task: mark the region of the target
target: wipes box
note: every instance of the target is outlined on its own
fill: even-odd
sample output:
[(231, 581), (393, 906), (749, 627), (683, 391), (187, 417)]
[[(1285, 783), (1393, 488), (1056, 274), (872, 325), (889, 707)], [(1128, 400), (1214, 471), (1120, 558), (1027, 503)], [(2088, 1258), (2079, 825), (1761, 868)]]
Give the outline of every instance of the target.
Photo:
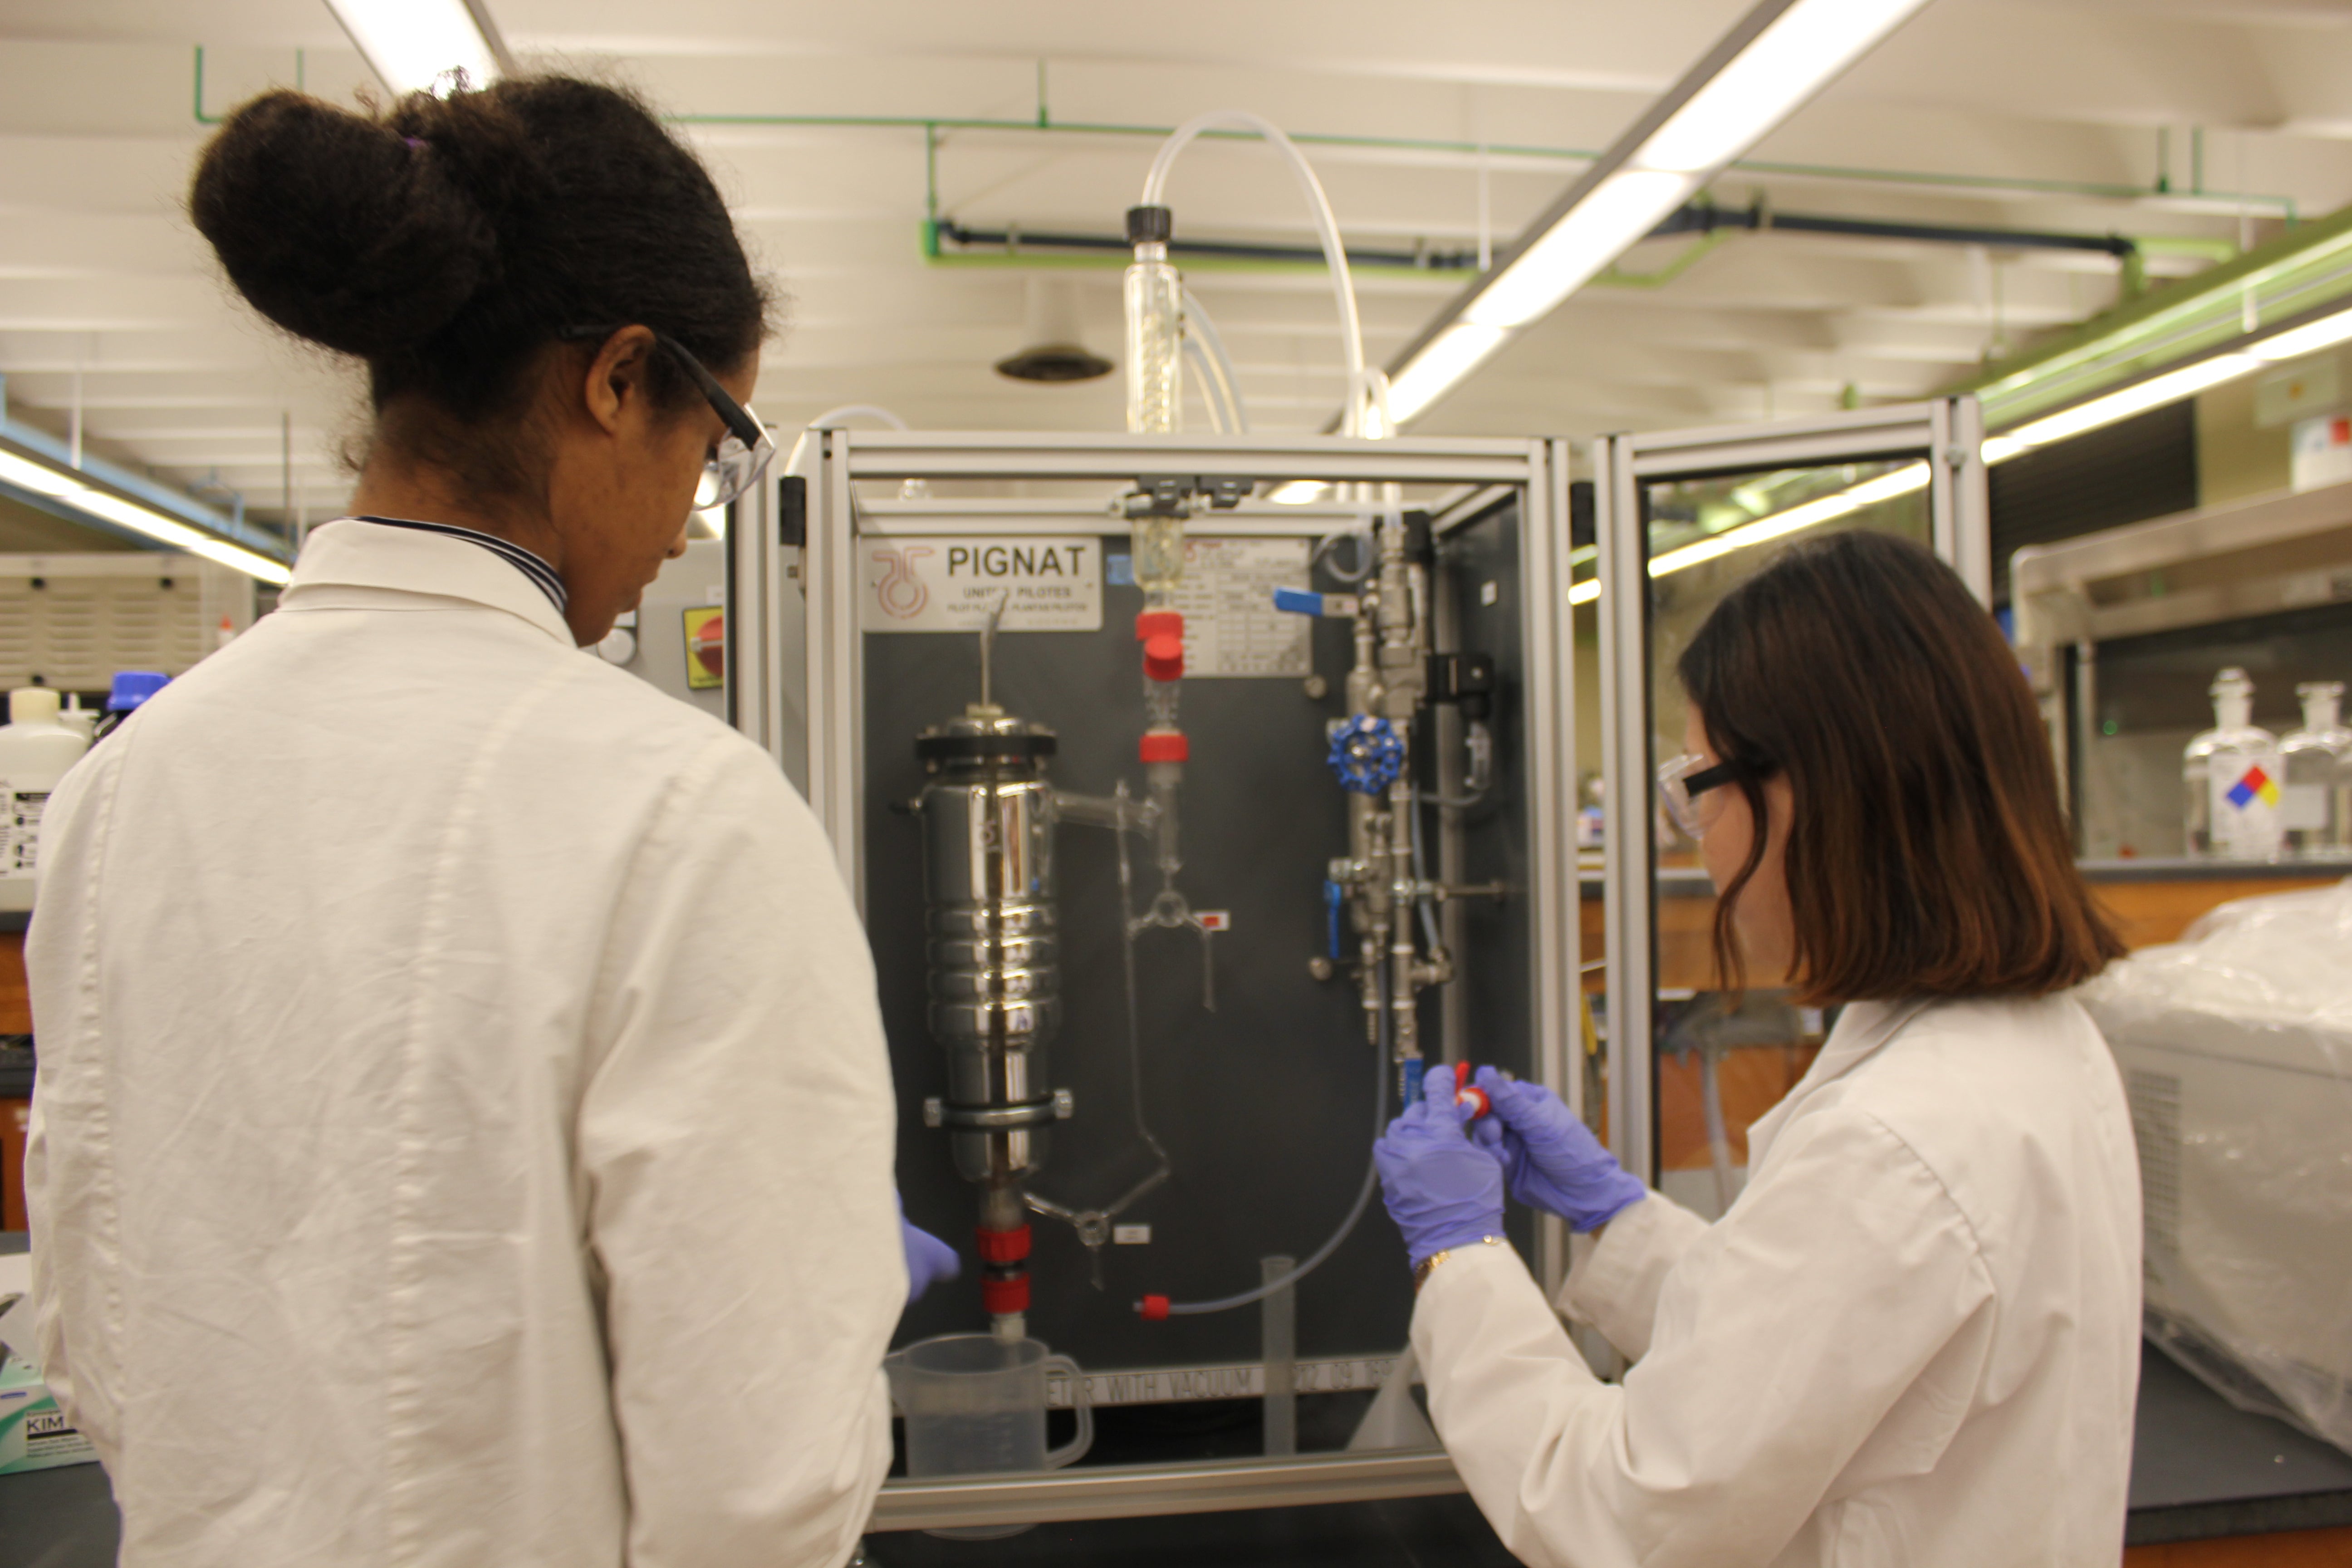
[(0, 1476), (95, 1461), (98, 1458), (89, 1440), (72, 1426), (32, 1365), (16, 1355), (0, 1353)]

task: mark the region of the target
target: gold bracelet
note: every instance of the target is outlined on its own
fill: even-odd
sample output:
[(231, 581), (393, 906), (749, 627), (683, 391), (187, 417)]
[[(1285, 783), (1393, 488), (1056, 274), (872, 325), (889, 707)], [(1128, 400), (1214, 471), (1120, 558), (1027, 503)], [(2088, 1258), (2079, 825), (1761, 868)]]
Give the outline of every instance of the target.
[[(1436, 1267), (1449, 1258), (1455, 1249), (1449, 1248), (1437, 1251), (1423, 1261), (1414, 1270), (1413, 1279), (1414, 1289), (1417, 1294)], [(1487, 1246), (1507, 1246), (1505, 1237), (1486, 1235), (1477, 1238), (1480, 1244)]]

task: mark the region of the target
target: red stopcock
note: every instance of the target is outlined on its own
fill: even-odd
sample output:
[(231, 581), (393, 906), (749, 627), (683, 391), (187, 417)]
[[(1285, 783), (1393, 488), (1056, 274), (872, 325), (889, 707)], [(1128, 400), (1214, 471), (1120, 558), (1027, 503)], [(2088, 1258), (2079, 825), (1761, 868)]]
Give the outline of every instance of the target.
[(1492, 1101), (1486, 1091), (1470, 1082), (1474, 1070), (1470, 1064), (1463, 1063), (1456, 1069), (1456, 1081), (1455, 1102), (1457, 1106), (1467, 1105), (1475, 1107), (1471, 1121), (1484, 1118), (1492, 1113)]
[(1144, 669), (1148, 679), (1164, 682), (1181, 679), (1184, 672), (1183, 617), (1180, 612), (1166, 610), (1147, 610), (1137, 616), (1136, 636), (1143, 645)]

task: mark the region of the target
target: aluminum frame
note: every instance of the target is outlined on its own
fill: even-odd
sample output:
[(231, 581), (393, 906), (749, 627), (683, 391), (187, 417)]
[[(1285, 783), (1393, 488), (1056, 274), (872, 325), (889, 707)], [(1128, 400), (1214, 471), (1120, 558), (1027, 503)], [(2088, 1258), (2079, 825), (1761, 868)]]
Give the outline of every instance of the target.
[(1441, 1450), (1294, 1458), (1214, 1460), (1182, 1465), (1116, 1467), (950, 1481), (886, 1481), (868, 1522), (868, 1532), (965, 1528), (1370, 1501), (1457, 1493), (1465, 1489), (1451, 1459)]
[[(811, 431), (786, 467), (807, 484), (807, 532), (797, 588), (805, 593), (806, 795), (864, 911), (864, 673), (856, 548), (860, 538), (987, 528), (1096, 536), (1120, 530), (1108, 510), (1053, 500), (1021, 503), (857, 496), (857, 484), (922, 479), (1123, 480), (1174, 473), (1454, 488), (1438, 506), (1436, 528), (1451, 532), (1500, 492), (1517, 492), (1521, 508), (1521, 605), (1527, 656), (1530, 929), (1535, 948), (1535, 1066), (1540, 1079), (1580, 1104), (1581, 1074), (1571, 1071), (1580, 889), (1573, 853), (1573, 641), (1567, 598), (1568, 444), (1545, 440), (1230, 437), (1144, 437), (1078, 434), (874, 432)], [(1441, 1451), (1096, 1468), (973, 1480), (886, 1483), (870, 1529), (926, 1529), (1308, 1504), (1459, 1491), (1462, 1481)], [(730, 615), (730, 644), (762, 667), (739, 687), (739, 723), (783, 762), (787, 717), (777, 604), (795, 589), (775, 535), (772, 500), (758, 523), (736, 531), (733, 572), (743, 600)], [(1250, 508), (1201, 519), (1202, 532), (1317, 537), (1360, 507)], [(1554, 1293), (1569, 1266), (1564, 1226), (1539, 1226), (1534, 1273)]]
[(772, 465), (771, 473), (733, 506), (728, 534), (726, 687), (729, 721), (771, 753), (793, 784), (805, 792), (807, 764), (803, 680), (793, 646), (800, 633), (796, 597), (785, 593), (799, 565), (799, 551), (782, 543), (780, 487), (791, 465)]
[(1649, 1047), (1655, 1031), (1655, 821), (1651, 809), (1653, 699), (1648, 683), (1648, 552), (1641, 500), (1645, 483), (1756, 469), (1917, 455), (1930, 462), (1928, 498), (1932, 545), (1983, 603), (1990, 595), (1990, 531), (1980, 410), (1972, 395), (1831, 415), (1814, 420), (1609, 437), (1595, 444), (1604, 805), (1604, 932), (1608, 1034), (1606, 1050), (1609, 1142), (1620, 1163), (1646, 1181), (1655, 1182), (1655, 1067)]

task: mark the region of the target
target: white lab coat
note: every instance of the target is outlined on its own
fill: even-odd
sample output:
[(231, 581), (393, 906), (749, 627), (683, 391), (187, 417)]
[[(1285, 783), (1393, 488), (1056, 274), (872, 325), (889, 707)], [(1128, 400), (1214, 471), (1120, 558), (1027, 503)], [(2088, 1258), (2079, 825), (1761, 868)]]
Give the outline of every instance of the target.
[(725, 726), (575, 647), (560, 615), (515, 566), (463, 540), (341, 521), (311, 534), (281, 609), (158, 695), (64, 782), (45, 826), (44, 882), (26, 951), (40, 1056), (28, 1166), (41, 1343), (48, 1377), (105, 1461), (122, 1510), (126, 1565), (744, 1568), (839, 1563), (852, 1551), (889, 1457), (883, 1356), (907, 1289), (892, 1199), (893, 1100), (871, 965), (856, 918), (814, 819), (766, 756)]
[(1507, 1247), (1468, 1247), (1433, 1271), (1412, 1325), (1436, 1426), (1475, 1499), (1512, 1552), (1536, 1568), (1903, 1564), (1905, 1568), (2113, 1568), (2121, 1548), (2137, 1369), (2140, 1217), (2132, 1131), (2116, 1068), (2096, 1028), (2071, 998), (1849, 1007), (1811, 1071), (1749, 1133), (1751, 1182), (1726, 1216), (1712, 1226), (1654, 1193), (1620, 1215), (1571, 1270), (1560, 1304), (1635, 1361), (1620, 1386), (1594, 1380), (1527, 1270)]

